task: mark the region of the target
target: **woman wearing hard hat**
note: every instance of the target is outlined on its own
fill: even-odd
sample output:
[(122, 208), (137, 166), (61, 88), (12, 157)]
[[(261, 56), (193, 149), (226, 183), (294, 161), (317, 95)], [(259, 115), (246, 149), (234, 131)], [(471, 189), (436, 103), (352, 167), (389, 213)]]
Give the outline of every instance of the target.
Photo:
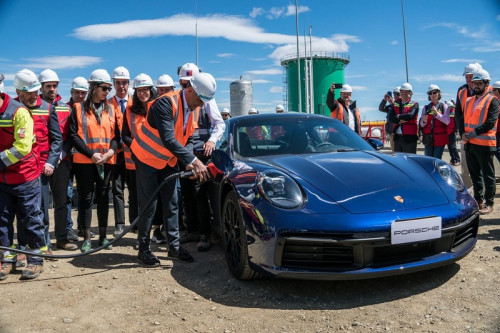
[(118, 124), (121, 120), (119, 111), (106, 102), (107, 93), (113, 89), (110, 75), (104, 69), (99, 69), (92, 72), (89, 79), (89, 92), (84, 102), (75, 105), (70, 119), (70, 135), (76, 150), (73, 156), (73, 165), (77, 183), (78, 193), (78, 212), (83, 224), (84, 241), (81, 248), (82, 253), (92, 249), (90, 229), (92, 216), (92, 199), (95, 191), (97, 201), (97, 211), (99, 230), (99, 246), (110, 243), (106, 238), (106, 231), (108, 224), (110, 176), (115, 154), (120, 138), (120, 130)]

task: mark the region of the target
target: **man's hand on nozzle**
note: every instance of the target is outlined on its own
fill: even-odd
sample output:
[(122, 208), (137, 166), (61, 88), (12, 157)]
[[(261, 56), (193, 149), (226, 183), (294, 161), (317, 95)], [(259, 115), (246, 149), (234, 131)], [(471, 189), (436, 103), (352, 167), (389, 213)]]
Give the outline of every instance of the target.
[(191, 170), (195, 173), (194, 174), (190, 179), (197, 179), (201, 182), (202, 182), (209, 179), (210, 178), (208, 170), (206, 166), (197, 158), (196, 158), (194, 162), (186, 167), (186, 170)]

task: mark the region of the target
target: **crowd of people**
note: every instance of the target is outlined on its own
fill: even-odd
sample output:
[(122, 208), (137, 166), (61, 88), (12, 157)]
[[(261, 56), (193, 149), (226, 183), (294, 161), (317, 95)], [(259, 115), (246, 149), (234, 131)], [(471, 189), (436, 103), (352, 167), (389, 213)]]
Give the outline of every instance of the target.
[[(424, 155), (442, 159), (445, 146), (448, 146), (451, 165), (456, 166), (464, 164), (458, 151), (456, 135), (457, 131), (462, 144), (461, 152), (465, 159), (464, 170), (469, 173), (472, 182), (474, 197), (478, 203), (480, 215), (492, 213), (496, 188), (494, 164), (494, 155), (500, 162), (500, 128), (498, 121), (500, 90), (500, 80), (490, 85), (490, 74), (478, 63), (470, 63), (464, 69), (465, 84), (459, 87), (455, 100), (443, 101), (440, 86), (431, 83), (427, 90), (428, 102), (419, 113), (419, 103), (412, 100), (413, 90), (412, 85), (406, 82), (385, 94), (379, 106), (379, 110), (387, 114), (386, 128), (392, 152), (417, 153), (417, 144), (419, 140), (424, 144)], [(351, 100), (352, 88), (346, 84), (340, 87), (340, 97), (335, 99), (336, 84), (332, 83), (328, 93), (326, 102), (331, 112), (331, 117), (339, 120), (361, 135), (360, 112)]]

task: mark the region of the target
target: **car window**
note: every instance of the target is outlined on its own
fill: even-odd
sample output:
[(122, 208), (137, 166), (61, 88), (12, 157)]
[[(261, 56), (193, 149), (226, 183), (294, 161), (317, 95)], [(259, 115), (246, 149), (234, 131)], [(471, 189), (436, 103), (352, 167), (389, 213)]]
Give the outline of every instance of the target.
[(323, 153), (326, 152), (342, 152), (356, 150), (373, 150), (373, 148), (360, 137), (345, 125), (333, 119), (325, 117), (298, 118), (296, 117), (288, 119), (281, 117), (278, 119), (258, 119), (261, 121), (250, 121), (241, 123), (235, 126), (234, 134), (236, 139), (235, 142), (234, 151), (242, 157), (251, 157), (271, 155), (294, 154)]

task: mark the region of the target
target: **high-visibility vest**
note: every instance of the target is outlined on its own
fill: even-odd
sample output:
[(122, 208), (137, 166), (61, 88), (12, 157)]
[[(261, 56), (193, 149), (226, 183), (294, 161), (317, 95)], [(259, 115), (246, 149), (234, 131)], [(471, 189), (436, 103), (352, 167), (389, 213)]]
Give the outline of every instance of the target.
[[(132, 139), (135, 138), (139, 129), (143, 124), (146, 120), (146, 115), (137, 114), (131, 111), (132, 104), (128, 104), (126, 110), (126, 117), (129, 129), (130, 129)], [(125, 162), (125, 166), (127, 170), (136, 170), (135, 164), (132, 158), (131, 154), (131, 150), (128, 146), (124, 145), (123, 147), (124, 151)]]
[[(69, 124), (70, 110), (70, 106), (61, 101), (61, 96), (57, 95), (52, 104), (53, 111), (55, 111), (57, 116), (59, 125), (63, 140), (65, 142), (70, 139), (68, 136), (70, 128)], [(69, 159), (69, 156), (66, 156), (65, 159)]]
[[(4, 184), (15, 185), (25, 183), (33, 180), (39, 177), (40, 173), (38, 163), (38, 156), (32, 145), (31, 151), (27, 155), (22, 156), (13, 145), (15, 141), (14, 133), (15, 129), (14, 118), (19, 109), (28, 109), (20, 103), (11, 98), (6, 94), (1, 94), (4, 101), (5, 109), (0, 115), (0, 153), (6, 150), (10, 150), (11, 154), (18, 156), (19, 160), (18, 162), (10, 165), (6, 168), (0, 171), (0, 182)], [(33, 135), (33, 145), (35, 140)]]
[(462, 111), (466, 110), (465, 109), (465, 105), (466, 101), (469, 96), (469, 90), (467, 85), (466, 85), (461, 89), (460, 89), (457, 95), (458, 97), (458, 101), (457, 99), (456, 103), (460, 103)]
[[(98, 153), (105, 154), (110, 148), (110, 143), (115, 134), (115, 128), (117, 125), (117, 119), (113, 107), (109, 104), (109, 111), (103, 110), (101, 116), (101, 123), (98, 122), (94, 112), (87, 112), (81, 102), (74, 105), (77, 118), (78, 130), (77, 134), (85, 143), (88, 148), (94, 153)], [(91, 164), (93, 163), (91, 159), (75, 149), (73, 156), (73, 163)], [(110, 164), (114, 164), (116, 159), (116, 154), (106, 163)]]
[(449, 111), (449, 113), (450, 121), (448, 125), (447, 130), (448, 135), (455, 133), (456, 126), (455, 121), (455, 108), (453, 105), (452, 107), (448, 107)]
[[(412, 135), (417, 136), (418, 134), (418, 127), (417, 123), (418, 113), (416, 113), (414, 117), (415, 118), (410, 119), (410, 120), (400, 124), (400, 125), (402, 129), (402, 134), (405, 135)], [(406, 114), (410, 112), (415, 103), (414, 101), (410, 101), (406, 104), (404, 106), (403, 110), (401, 110), (401, 105), (402, 101), (400, 100), (394, 102), (394, 111), (396, 115), (401, 114)]]
[[(137, 136), (134, 139), (130, 147), (133, 153), (141, 162), (154, 168), (160, 170), (166, 167), (167, 165), (171, 167), (175, 166), (177, 162), (177, 158), (164, 146), (157, 129), (153, 128), (146, 118), (146, 120), (137, 132)], [(194, 124), (195, 114), (200, 109), (198, 108), (189, 114), (185, 131), (184, 128), (184, 109), (183, 104), (182, 91), (174, 91), (163, 95), (148, 104), (148, 115), (152, 105), (160, 98), (168, 98), (171, 104), (173, 113), (175, 138), (182, 146), (185, 146), (189, 138), (194, 133)]]
[[(342, 122), (347, 125), (349, 124), (345, 122), (344, 121), (344, 107), (341, 103), (337, 101), (337, 107), (332, 111), (331, 112), (329, 117), (334, 118)], [(356, 108), (353, 113), (354, 113), (355, 119), (355, 132), (357, 129), (357, 133), (362, 136), (361, 129), (361, 120), (359, 112), (358, 112)]]
[[(477, 99), (477, 96), (469, 97), (465, 103), (464, 122), (465, 132), (468, 133), (474, 131), (478, 127), (484, 124), (487, 118), (488, 112), (489, 107), (492, 101), (495, 97), (491, 93), (486, 93), (486, 95), (478, 102), (476, 107), (474, 109), (474, 104)], [(496, 147), (496, 123), (495, 126), (487, 132), (467, 141), (476, 145)]]
[[(112, 97), (107, 100), (108, 103), (112, 105), (117, 112), (116, 111), (116, 116), (118, 124), (120, 131), (120, 136), (122, 131), (123, 125), (124, 114), (121, 110), (121, 105), (118, 104), (115, 97)], [(128, 95), (127, 103), (127, 107), (132, 105), (133, 101), (132, 95)], [(118, 147), (116, 153), (120, 153), (124, 151), (124, 147)]]
[[(448, 125), (440, 121), (432, 115), (430, 113), (428, 116), (426, 125), (422, 129), (422, 134), (433, 134), (434, 139), (432, 145), (433, 146), (437, 147), (441, 146), (445, 146), (449, 142), (448, 133)], [(442, 103), (438, 103), (436, 106), (437, 110), (443, 111)], [(429, 104), (424, 107), (424, 112), (429, 109), (433, 107)], [(452, 118), (450, 122), (454, 121)], [(432, 131), (430, 130), (432, 126)]]

